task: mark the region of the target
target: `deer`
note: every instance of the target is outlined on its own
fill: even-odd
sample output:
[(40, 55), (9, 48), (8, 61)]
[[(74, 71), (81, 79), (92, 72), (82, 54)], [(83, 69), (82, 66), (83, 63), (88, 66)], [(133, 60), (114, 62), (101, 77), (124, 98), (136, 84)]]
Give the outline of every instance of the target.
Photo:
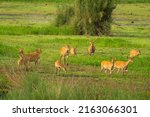
[(77, 55), (77, 48), (71, 47), (70, 52), (70, 54), (74, 56)]
[(114, 67), (114, 59), (110, 60), (112, 61), (107, 61), (105, 60), (100, 63), (101, 69), (101, 73), (104, 69), (105, 70), (105, 74), (108, 70), (110, 75), (111, 75)]
[(40, 55), (42, 52), (43, 51), (39, 48), (37, 49), (33, 52), (25, 55), (28, 61), (30, 62), (34, 62), (36, 66), (38, 64), (40, 59)]
[(96, 39), (92, 41), (88, 38), (90, 37), (88, 35), (87, 38), (89, 40), (90, 44), (88, 47), (88, 54), (91, 55), (89, 56), (94, 55), (95, 51), (95, 47), (94, 43), (96, 40)]
[(23, 64), (24, 64), (27, 69), (28, 69), (28, 66), (30, 62), (35, 62), (35, 65), (39, 63), (40, 55), (42, 51), (40, 50), (42, 49), (36, 49), (34, 52), (27, 54), (24, 53), (23, 49), (19, 49), (19, 60), (17, 62), (19, 66)]
[(130, 50), (130, 58), (133, 58), (140, 55), (141, 54), (140, 50), (137, 50), (134, 49)]
[(60, 49), (60, 60), (64, 59), (63, 60), (64, 65), (68, 65), (67, 60), (68, 57), (70, 52), (70, 46), (68, 45), (65, 46)]
[(117, 69), (118, 69), (117, 73), (120, 73), (118, 72), (122, 71), (123, 75), (125, 71), (127, 74), (128, 70), (128, 66), (130, 62), (131, 64), (133, 61), (133, 59), (132, 58), (128, 58), (128, 60), (126, 61), (115, 61), (114, 64), (114, 69), (112, 70)]
[(19, 66), (24, 65), (27, 71), (28, 69), (28, 61), (27, 61), (25, 56), (24, 51), (21, 47), (19, 50), (19, 58), (17, 62), (18, 66), (21, 67)]
[(60, 60), (56, 60), (55, 63), (55, 73), (57, 74), (58, 72), (58, 75), (61, 69), (65, 72), (66, 72), (66, 68), (65, 65), (62, 64)]

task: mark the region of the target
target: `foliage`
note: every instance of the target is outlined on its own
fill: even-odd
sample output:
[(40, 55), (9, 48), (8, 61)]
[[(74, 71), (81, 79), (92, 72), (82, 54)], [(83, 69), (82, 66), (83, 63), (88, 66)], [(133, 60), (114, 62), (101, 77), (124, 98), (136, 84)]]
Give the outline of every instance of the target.
[(74, 8), (72, 6), (68, 5), (62, 5), (64, 6), (59, 6), (57, 12), (56, 22), (56, 26), (60, 26), (65, 24), (69, 24), (70, 22), (71, 17), (74, 15)]
[[(116, 6), (115, 0), (80, 0), (75, 0), (74, 11), (74, 16), (71, 18), (70, 18), (72, 15), (72, 13), (70, 13), (62, 12), (61, 15), (62, 16), (61, 18), (59, 14), (57, 17), (57, 19), (59, 18), (62, 24), (66, 24), (67, 21), (71, 19), (71, 20), (70, 22), (72, 23), (76, 33), (77, 34), (84, 35), (82, 34), (99, 35), (103, 35), (101, 34), (109, 35), (110, 33), (112, 18), (112, 13)], [(71, 12), (72, 11), (66, 10), (63, 11), (67, 11)], [(64, 16), (66, 18), (64, 21)]]

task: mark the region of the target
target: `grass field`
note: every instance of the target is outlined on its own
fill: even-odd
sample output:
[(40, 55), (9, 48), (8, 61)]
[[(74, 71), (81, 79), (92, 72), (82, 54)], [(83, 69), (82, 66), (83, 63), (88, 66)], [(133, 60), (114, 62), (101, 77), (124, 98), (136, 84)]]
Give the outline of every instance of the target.
[[(95, 43), (96, 49), (94, 56), (89, 56), (87, 53), (87, 48), (89, 43), (85, 36), (73, 35), (73, 30), (70, 26), (55, 27), (54, 22), (57, 13), (56, 11), (58, 3), (54, 2), (37, 3), (37, 4), (26, 2), (5, 2), (0, 3), (0, 99), (150, 99), (150, 32), (149, 34), (150, 26), (149, 16), (150, 12), (150, 3), (134, 4), (119, 4), (113, 14), (114, 21), (112, 27), (112, 33), (110, 37), (103, 36), (98, 38)], [(130, 49), (137, 49), (141, 50), (141, 54), (139, 57), (135, 58), (133, 63), (129, 64), (129, 73), (124, 75), (115, 72), (110, 76), (100, 72), (100, 62), (103, 60), (110, 60), (112, 56), (118, 60), (125, 60), (126, 62)], [(23, 67), (20, 71), (17, 66), (18, 54), (18, 48), (24, 48), (26, 52), (31, 52), (38, 48), (42, 48), (42, 52), (40, 64), (36, 67), (33, 63), (31, 65), (30, 71), (26, 72)], [(77, 47), (78, 55), (69, 57), (69, 65), (67, 68), (67, 73), (61, 72), (59, 76), (55, 74), (54, 63), (57, 58), (58, 60), (60, 48), (67, 44)], [(93, 40), (95, 37), (91, 37)]]

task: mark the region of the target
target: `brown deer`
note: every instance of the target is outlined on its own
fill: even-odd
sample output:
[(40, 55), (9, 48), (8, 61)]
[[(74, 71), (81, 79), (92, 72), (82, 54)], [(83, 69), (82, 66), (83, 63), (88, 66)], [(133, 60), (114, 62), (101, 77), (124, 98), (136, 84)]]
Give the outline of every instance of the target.
[(24, 64), (27, 69), (28, 69), (29, 63), (31, 62), (35, 62), (35, 65), (39, 63), (40, 55), (42, 51), (40, 50), (42, 49), (36, 49), (35, 52), (27, 54), (24, 53), (23, 49), (19, 49), (19, 57), (18, 64), (19, 66), (23, 64)]
[(74, 56), (77, 55), (77, 49), (73, 47), (71, 47), (70, 52), (70, 54)]
[(28, 61), (26, 59), (23, 49), (20, 48), (19, 51), (19, 61), (18, 59), (17, 63), (19, 67), (22, 65), (24, 65), (27, 71), (28, 69)]
[(140, 50), (137, 50), (134, 49), (130, 50), (130, 58), (133, 58), (140, 55), (141, 54)]
[(113, 61), (103, 61), (100, 63), (101, 67), (101, 73), (104, 69), (105, 73), (106, 73), (108, 70), (111, 76), (114, 66), (114, 59), (111, 60)]
[(60, 49), (60, 60), (64, 59), (63, 60), (64, 65), (68, 65), (67, 60), (68, 57), (70, 52), (70, 46), (68, 45), (65, 46)]
[(42, 51), (39, 47), (39, 49), (37, 49), (33, 52), (25, 55), (28, 61), (31, 62), (35, 62), (35, 65), (39, 63), (40, 57), (40, 53), (41, 55)]
[(128, 67), (129, 63), (133, 62), (133, 59), (131, 58), (129, 58), (128, 61), (115, 61), (114, 65), (114, 69), (118, 69), (117, 73), (119, 73), (121, 70), (124, 75), (124, 72), (128, 72)]
[(92, 41), (88, 38), (90, 37), (88, 35), (87, 38), (89, 40), (90, 44), (88, 48), (88, 53), (89, 55), (93, 55), (94, 54), (96, 49), (95, 50), (95, 46), (94, 43), (96, 39)]
[(62, 64), (60, 60), (56, 60), (58, 61), (55, 61), (55, 67), (56, 75), (58, 72), (58, 75), (61, 69), (65, 72), (66, 72), (66, 67)]

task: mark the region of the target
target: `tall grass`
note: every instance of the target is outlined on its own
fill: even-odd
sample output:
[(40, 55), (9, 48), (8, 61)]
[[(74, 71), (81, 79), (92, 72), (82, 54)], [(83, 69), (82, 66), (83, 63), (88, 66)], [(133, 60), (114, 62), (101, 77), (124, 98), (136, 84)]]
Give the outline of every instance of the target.
[[(61, 99), (65, 100), (69, 99), (80, 100), (80, 99), (84, 100), (89, 99), (87, 100), (94, 99), (142, 99), (148, 99), (148, 97), (147, 93), (143, 93), (142, 94), (141, 89), (137, 89), (135, 84), (133, 82), (129, 83), (127, 87), (125, 82), (122, 86), (122, 84), (120, 81), (116, 81), (100, 80), (83, 79), (81, 78), (77, 79), (73, 78), (67, 79), (59, 79), (57, 78), (53, 79), (52, 77), (48, 79), (40, 78), (38, 74), (36, 73), (29, 73), (23, 80), (22, 86), (18, 89), (10, 91), (7, 95), (6, 99), (14, 99), (25, 100), (23, 99), (32, 100), (57, 100)], [(132, 92), (134, 89), (134, 93)]]
[[(2, 53), (0, 57), (0, 73), (2, 70), (2, 82), (1, 86), (8, 85), (8, 82), (5, 82), (6, 79), (11, 82), (12, 87), (5, 92), (1, 93), (0, 99), (150, 99), (149, 91), (149, 87), (150, 79), (149, 81), (150, 72), (149, 51), (150, 47), (147, 39), (135, 38), (120, 38), (104, 37), (98, 38), (95, 43), (96, 51), (94, 56), (89, 56), (87, 53), (87, 49), (89, 42), (86, 37), (78, 36), (50, 36), (42, 35), (38, 36), (34, 35), (16, 36), (11, 36), (1, 35), (0, 40), (1, 48), (7, 51), (7, 47), (10, 54), (6, 54)], [(100, 71), (100, 62), (104, 60), (110, 60), (112, 56), (119, 60), (124, 60), (126, 61), (129, 54), (129, 49), (136, 48), (140, 49), (142, 53), (139, 57), (135, 58), (133, 63), (129, 65), (129, 70), (128, 74), (124, 75), (114, 72), (112, 76), (107, 75)], [(17, 60), (18, 50), (19, 47), (24, 48), (26, 53), (31, 52), (37, 47), (42, 48), (41, 60), (38, 66), (34, 66), (31, 62), (29, 72), (26, 72), (23, 68), (19, 70), (16, 63)], [(77, 45), (78, 55), (69, 57), (69, 65), (67, 68), (67, 73), (60, 72), (60, 75), (54, 75), (54, 62), (59, 56), (59, 52), (60, 48), (66, 44), (73, 46)], [(90, 37), (90, 39), (94, 39), (96, 37)]]

